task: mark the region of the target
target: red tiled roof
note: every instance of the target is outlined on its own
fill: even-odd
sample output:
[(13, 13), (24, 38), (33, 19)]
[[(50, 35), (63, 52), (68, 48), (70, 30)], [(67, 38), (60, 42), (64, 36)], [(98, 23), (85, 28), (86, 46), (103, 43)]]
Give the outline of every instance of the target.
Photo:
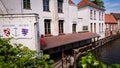
[(117, 22), (114, 16), (109, 14), (105, 14), (105, 23), (108, 24), (117, 24)]
[(71, 0), (67, 1), (69, 2), (69, 4), (75, 5), (75, 3)]
[(88, 0), (82, 0), (82, 1), (77, 4), (77, 5), (79, 8), (87, 6), (91, 6), (98, 9), (104, 10), (106, 10), (97, 5), (93, 3)]
[(83, 32), (85, 33), (76, 33), (64, 35), (57, 36), (47, 37), (44, 38), (45, 41), (47, 46), (46, 46), (44, 50), (56, 47), (68, 44), (79, 41), (92, 38), (94, 37), (98, 37), (99, 35), (95, 33), (87, 32)]

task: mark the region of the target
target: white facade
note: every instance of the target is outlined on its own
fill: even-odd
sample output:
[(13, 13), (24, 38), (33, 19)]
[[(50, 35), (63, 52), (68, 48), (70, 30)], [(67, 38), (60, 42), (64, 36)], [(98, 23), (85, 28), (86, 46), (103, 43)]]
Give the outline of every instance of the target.
[[(3, 5), (1, 6), (0, 7), (0, 8), (2, 11), (1, 10), (0, 14), (16, 14), (14, 15), (21, 14), (21, 15), (24, 14), (34, 13), (39, 15), (39, 21), (38, 19), (39, 24), (39, 28), (37, 28), (39, 31), (39, 36), (41, 36), (41, 34), (45, 35), (45, 22), (43, 21), (48, 20), (50, 20), (51, 28), (51, 35), (59, 35), (59, 20), (63, 20), (63, 32), (64, 34), (73, 33), (73, 27), (72, 29), (73, 24), (76, 24), (76, 32), (78, 32), (82, 31), (81, 26), (82, 18), (78, 18), (80, 19), (78, 20), (77, 12), (78, 10), (76, 5), (72, 4), (69, 3), (69, 0), (63, 0), (63, 11), (62, 13), (58, 13), (58, 4), (57, 0), (49, 0), (49, 11), (43, 11), (43, 0), (39, 0), (33, 1), (35, 0), (30, 0), (30, 2), (31, 8), (29, 9), (24, 9), (23, 6), (24, 8), (23, 4), (23, 0), (1, 0), (0, 5)], [(18, 39), (17, 37), (16, 42), (22, 43), (27, 46), (31, 49), (36, 50), (35, 40), (36, 39), (38, 39), (35, 35), (37, 34), (32, 33), (30, 34), (35, 34), (33, 35), (32, 35), (32, 40), (31, 38), (29, 39)], [(14, 22), (14, 24), (17, 23), (24, 23), (28, 22), (28, 23), (32, 22), (32, 24), (35, 23), (33, 19), (29, 18), (25, 18), (25, 20), (23, 19), (24, 17), (23, 15), (23, 18), (16, 18), (12, 20), (9, 20), (9, 19), (5, 21), (6, 20), (2, 18), (0, 23), (4, 23), (9, 24), (10, 22)], [(31, 28), (32, 32), (34, 32), (34, 30), (35, 30), (33, 25), (29, 28)], [(12, 15), (13, 17), (15, 16), (13, 15)], [(40, 49), (40, 48), (36, 48), (38, 49)], [(27, 41), (28, 43), (25, 42)], [(33, 36), (34, 36), (35, 36), (34, 38)], [(35, 46), (33, 46), (34, 44)]]
[[(83, 29), (83, 26), (88, 26), (88, 31), (90, 31), (90, 32), (94, 32), (100, 35), (101, 37), (100, 38), (104, 38), (105, 37), (104, 34), (105, 34), (104, 11), (102, 10), (91, 7), (94, 7), (86, 6), (86, 7), (78, 8), (78, 17), (83, 18), (82, 29)], [(92, 11), (92, 14), (91, 14), (91, 11)], [(95, 15), (94, 15), (94, 12), (95, 12)], [(103, 16), (102, 16), (102, 13), (103, 13)], [(91, 23), (92, 23), (92, 26), (91, 26)], [(97, 28), (94, 28), (94, 26)], [(99, 18), (101, 19), (99, 20)], [(96, 26), (94, 24), (96, 24)], [(91, 17), (92, 17), (92, 20)], [(102, 24), (104, 24), (102, 25)], [(91, 28), (91, 27), (93, 27)], [(100, 14), (100, 15), (99, 14)], [(95, 16), (95, 17), (94, 16)], [(94, 19), (95, 18), (95, 19)]]
[(4, 14), (8, 13), (6, 10), (6, 8), (2, 1), (0, 1), (0, 14)]
[[(59, 31), (58, 31), (58, 22), (59, 20), (63, 20), (64, 21), (64, 33), (72, 33), (72, 23), (77, 23), (77, 6), (76, 5), (73, 5), (68, 3), (68, 0), (63, 0), (63, 13), (58, 13), (58, 7), (57, 7), (59, 5), (57, 4), (57, 0), (49, 0), (49, 8), (50, 10), (49, 11), (43, 11), (43, 0), (36, 0), (35, 2), (34, 0), (30, 0), (30, 4), (31, 4), (31, 9), (23, 9), (23, 0), (18, 0), (16, 1), (16, 0), (2, 0), (3, 4), (4, 4), (8, 13), (10, 14), (15, 14), (18, 13), (21, 14), (21, 13), (36, 13), (39, 14), (39, 17), (40, 18), (39, 21), (40, 22), (39, 25), (40, 25), (40, 29), (39, 30), (40, 30), (40, 34), (45, 34), (45, 29), (44, 29), (45, 27), (44, 27), (44, 20), (47, 19), (51, 20), (51, 33), (52, 35), (59, 35), (59, 33), (58, 33)], [(78, 26), (76, 28), (80, 28), (78, 27), (79, 26), (79, 24), (77, 24)], [(71, 27), (68, 27), (68, 25), (71, 26)], [(79, 30), (77, 29), (78, 32), (80, 30), (81, 31), (80, 29)]]
[(11, 43), (22, 44), (33, 50), (36, 50), (38, 52), (40, 51), (39, 42), (38, 43), (39, 39), (39, 35), (38, 37), (39, 32), (38, 29), (40, 27), (37, 27), (38, 22), (37, 18), (38, 20), (38, 16), (35, 14), (24, 14), (26, 15), (20, 14), (12, 14), (14, 15), (10, 14), (5, 15), (7, 14), (1, 14), (0, 17), (0, 37), (3, 38), (13, 38), (11, 41)]
[[(5, 23), (7, 24), (11, 22), (18, 23), (24, 23), (28, 22), (28, 23), (32, 22), (32, 27), (27, 27), (32, 29), (31, 30), (32, 32), (30, 33), (35, 35), (31, 36), (33, 38), (25, 39), (16, 39), (18, 43), (19, 42), (22, 43), (29, 47), (30, 49), (37, 50), (37, 52), (40, 48), (37, 43), (37, 46), (35, 41), (37, 40), (38, 43), (40, 42), (36, 39), (40, 39), (39, 38), (42, 34), (45, 35), (45, 20), (50, 20), (50, 27), (51, 35), (55, 35), (56, 36), (60, 34), (59, 31), (59, 21), (63, 20), (63, 33), (66, 34), (72, 33), (75, 32), (80, 32), (86, 30), (86, 29), (91, 32), (96, 32), (96, 33), (101, 35), (100, 39), (101, 38), (103, 38), (105, 33), (104, 15), (104, 11), (99, 9), (94, 8), (89, 6), (81, 7), (83, 8), (78, 8), (76, 5), (69, 3), (69, 0), (63, 0), (62, 4), (63, 8), (62, 7), (63, 12), (62, 13), (58, 13), (58, 0), (49, 0), (49, 11), (44, 11), (43, 8), (43, 1), (45, 0), (39, 0), (33, 1), (35, 0), (30, 0), (30, 6), (32, 6), (28, 9), (25, 9), (23, 5), (23, 0), (1, 0), (0, 3), (0, 14), (29, 14), (33, 13), (38, 14), (39, 19), (37, 21), (39, 26), (40, 27), (35, 29), (36, 26), (33, 26), (35, 24), (35, 18), (34, 16), (31, 20), (31, 17), (27, 18), (25, 18), (25, 20), (21, 18), (16, 18), (13, 20), (9, 20), (1, 19), (1, 21), (0, 23)], [(38, 35), (37, 33), (31, 33), (34, 32), (35, 32), (36, 29), (39, 30), (39, 36)], [(92, 19), (91, 20), (91, 9), (92, 11), (92, 18), (95, 16), (96, 20)], [(29, 40), (29, 43), (27, 43), (25, 42)], [(96, 14), (97, 15), (94, 15), (94, 10)], [(97, 28), (95, 30), (94, 26)], [(92, 29), (91, 26), (91, 22), (92, 24)], [(99, 18), (101, 19), (103, 20), (99, 20)], [(18, 26), (17, 24), (16, 26)], [(74, 30), (73, 28), (74, 26)], [(96, 27), (95, 25), (96, 24)], [(84, 27), (86, 28), (83, 28)], [(34, 36), (36, 37), (33, 37)]]

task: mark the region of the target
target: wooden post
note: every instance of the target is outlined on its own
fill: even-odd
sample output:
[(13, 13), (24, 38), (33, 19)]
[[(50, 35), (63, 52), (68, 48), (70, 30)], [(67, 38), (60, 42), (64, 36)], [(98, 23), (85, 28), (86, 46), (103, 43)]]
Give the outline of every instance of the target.
[(73, 51), (74, 55), (74, 68), (76, 68), (76, 63), (77, 65), (76, 61), (77, 61), (76, 57), (76, 53), (74, 49)]
[(92, 39), (94, 39), (93, 44), (94, 47), (95, 45), (95, 37)]
[(64, 68), (63, 63), (64, 65), (64, 49), (62, 45), (62, 68)]
[(97, 42), (99, 39), (99, 35), (97, 38)]

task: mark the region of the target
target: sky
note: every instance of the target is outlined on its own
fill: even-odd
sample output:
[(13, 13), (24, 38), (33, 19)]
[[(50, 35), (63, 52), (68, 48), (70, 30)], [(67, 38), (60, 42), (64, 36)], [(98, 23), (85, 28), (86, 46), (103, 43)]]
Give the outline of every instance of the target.
[[(105, 13), (120, 13), (120, 0), (101, 0), (104, 2), (105, 8), (106, 9)], [(82, 0), (73, 0), (73, 2), (77, 4), (78, 3)]]

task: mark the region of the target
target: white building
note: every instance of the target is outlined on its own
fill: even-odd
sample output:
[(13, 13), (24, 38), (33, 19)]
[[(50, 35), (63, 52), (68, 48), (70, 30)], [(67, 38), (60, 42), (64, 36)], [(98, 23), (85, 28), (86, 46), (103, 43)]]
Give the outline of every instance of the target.
[[(33, 26), (27, 28), (30, 28), (32, 30), (31, 32), (33, 35), (32, 38), (27, 39), (18, 40), (19, 37), (17, 37), (16, 41), (22, 43), (27, 46), (31, 49), (33, 49), (39, 51), (40, 49), (39, 44), (35, 44), (38, 43), (39, 43), (39, 36), (43, 35), (47, 37), (52, 36), (57, 36), (65, 34), (69, 34), (76, 33), (74, 36), (78, 35), (79, 37), (78, 31), (79, 33), (82, 31), (87, 31), (94, 32), (101, 35), (101, 38), (103, 38), (105, 33), (104, 32), (105, 28), (104, 17), (104, 9), (103, 9), (96, 5), (92, 3), (88, 0), (83, 0), (77, 5), (76, 5), (71, 1), (73, 0), (35, 0), (37, 1), (31, 0), (1, 0), (0, 3), (0, 14), (2, 14), (1, 17), (1, 21), (0, 23), (4, 23), (8, 25), (9, 24), (12, 22), (17, 23), (26, 23), (27, 21), (28, 25), (30, 22), (32, 25)], [(38, 15), (36, 21), (36, 16), (31, 16), (34, 18), (30, 19), (32, 18), (28, 16), (29, 14), (33, 14)], [(74, 43), (82, 40), (76, 39), (78, 40), (71, 43)], [(84, 34), (86, 34), (86, 36), (89, 36), (89, 32), (88, 32)], [(37, 21), (38, 23), (38, 25), (34, 26), (34, 25)], [(8, 19), (6, 17), (3, 16), (9, 16)], [(19, 19), (17, 18), (16, 17), (16, 16), (20, 17)], [(39, 28), (35, 27), (39, 25)], [(32, 33), (33, 32), (37, 31), (36, 30), (38, 31), (35, 33)], [(29, 43), (25, 43), (28, 41), (29, 41)], [(68, 44), (70, 44), (70, 41), (69, 43), (65, 42)], [(25, 19), (21, 19), (25, 17)], [(12, 18), (14, 19), (10, 19), (10, 17)], [(14, 26), (18, 26), (20, 25), (16, 25)], [(93, 38), (93, 36), (92, 37), (89, 38)], [(73, 44), (70, 45), (73, 46)], [(6, 18), (6, 20), (4, 19)], [(96, 34), (92, 34), (94, 35)], [(65, 35), (67, 36), (69, 35)], [(15, 36), (14, 38), (16, 38)], [(71, 38), (73, 38), (72, 36)], [(27, 15), (27, 18), (26, 16)]]
[(88, 31), (96, 33), (100, 35), (101, 37), (100, 38), (106, 37), (104, 36), (105, 34), (105, 23), (104, 19), (105, 21), (104, 16), (104, 11), (106, 11), (102, 8), (93, 3), (88, 0), (81, 0), (83, 1), (79, 2), (77, 6), (78, 6), (78, 18), (81, 17), (79, 18), (83, 18), (82, 27), (83, 32), (84, 30), (88, 30)]
[(81, 29), (78, 29), (79, 23), (77, 23), (77, 6), (70, 0), (35, 0), (37, 1), (31, 0), (8, 0), (10, 1), (6, 0), (1, 0), (2, 3), (6, 9), (6, 10), (9, 14), (13, 14), (20, 13), (18, 14), (30, 13), (34, 13), (39, 14), (40, 20), (39, 18), (40, 25), (39, 23), (40, 27), (40, 34), (46, 34), (48, 36), (49, 34), (54, 35), (59, 35), (61, 33), (72, 33), (72, 29), (73, 30), (71, 27), (73, 26), (76, 27), (77, 30), (75, 31), (79, 31)]
[[(38, 19), (39, 25), (39, 36), (41, 36), (41, 34), (46, 35), (44, 36), (58, 35), (71, 33), (75, 32), (79, 32), (82, 31), (81, 26), (82, 18), (78, 18), (80, 19), (78, 21), (77, 10), (78, 10), (76, 5), (70, 0), (35, 0), (37, 1), (31, 0), (1, 0), (0, 3), (0, 14), (3, 14), (7, 16), (6, 14), (8, 14), (9, 18), (13, 16), (13, 17), (17, 15), (21, 17), (22, 17), (23, 14), (23, 19), (26, 14), (34, 14), (34, 13), (39, 15), (39, 21)], [(14, 22), (14, 24), (16, 23), (26, 23), (26, 22), (24, 22), (24, 20), (20, 18), (19, 20), (17, 19), (12, 20), (6, 19), (6, 21), (1, 21), (0, 23), (3, 23), (8, 24), (10, 22)], [(35, 51), (35, 47), (30, 47), (36, 45), (32, 43), (26, 44), (27, 43), (22, 43), (27, 46), (31, 49), (34, 49)], [(30, 17), (30, 19), (24, 18), (27, 20), (27, 23), (32, 22), (33, 23), (36, 23), (31, 21), (33, 20)], [(24, 40), (19, 41), (20, 43), (25, 42), (27, 41)], [(2, 15), (1, 16), (1, 20), (3, 20)], [(29, 27), (32, 29), (35, 27)], [(38, 36), (37, 40), (39, 38)], [(30, 42), (32, 42), (31, 40)], [(38, 49), (40, 49), (39, 47)]]
[(33, 50), (36, 50), (38, 52), (40, 51), (39, 40), (39, 33), (38, 28), (39, 28), (37, 24), (38, 24), (38, 15), (36, 14), (0, 14), (0, 38), (13, 38), (11, 41), (12, 44), (23, 44), (23, 45), (28, 47), (29, 48)]

